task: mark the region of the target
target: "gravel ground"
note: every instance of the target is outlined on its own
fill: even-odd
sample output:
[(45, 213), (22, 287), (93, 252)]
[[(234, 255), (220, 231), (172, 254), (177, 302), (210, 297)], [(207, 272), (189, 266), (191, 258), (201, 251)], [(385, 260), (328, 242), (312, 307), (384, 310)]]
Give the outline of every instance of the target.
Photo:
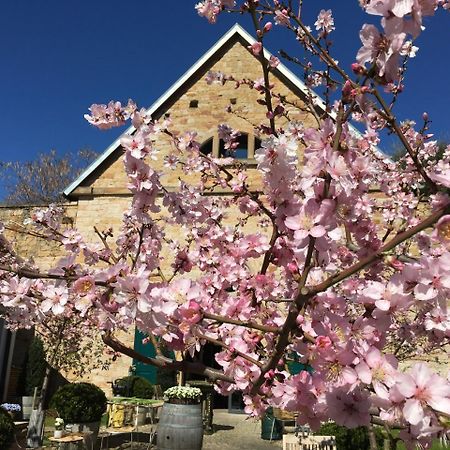
[[(202, 450), (276, 450), (282, 448), (282, 441), (269, 441), (261, 439), (261, 423), (247, 418), (245, 414), (230, 414), (225, 410), (214, 410), (214, 433), (210, 435), (204, 435)], [(133, 432), (133, 446), (130, 442), (131, 438), (130, 434), (111, 435), (108, 439), (104, 438), (102, 449), (117, 450), (139, 450), (156, 449), (156, 446), (149, 447), (149, 433), (155, 430), (156, 425), (146, 425), (138, 428), (141, 433)], [(45, 447), (46, 450), (53, 447)], [(142, 443), (136, 441), (146, 441)], [(13, 447), (14, 450), (18, 447)]]
[[(261, 439), (261, 422), (248, 419), (244, 414), (230, 414), (225, 410), (214, 410), (214, 433), (210, 435), (204, 435), (202, 450), (277, 450), (282, 448), (282, 441), (269, 441)], [(120, 450), (148, 450), (148, 443), (142, 444), (135, 442), (132, 447), (128, 438), (123, 437), (121, 443), (117, 442), (117, 438), (110, 437), (109, 449)], [(141, 428), (143, 432), (150, 432), (154, 426), (147, 425)], [(138, 440), (138, 436), (135, 433), (134, 440)], [(157, 446), (151, 446), (153, 450)], [(141, 436), (145, 439), (145, 435)]]
[(247, 418), (247, 416), (242, 414), (230, 414), (224, 410), (214, 410), (214, 420), (215, 432), (211, 435), (205, 435), (203, 442), (203, 450), (272, 450), (282, 448), (282, 441), (269, 441), (261, 439), (261, 423)]

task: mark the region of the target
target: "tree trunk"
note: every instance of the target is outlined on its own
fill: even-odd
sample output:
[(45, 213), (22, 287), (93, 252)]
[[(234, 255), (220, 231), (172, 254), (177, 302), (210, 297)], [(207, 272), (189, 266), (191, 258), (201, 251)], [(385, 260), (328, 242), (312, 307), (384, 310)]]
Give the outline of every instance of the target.
[(44, 425), (45, 411), (39, 408), (36, 410), (32, 410), (28, 426), (27, 435), (27, 448), (39, 448), (42, 444), (42, 440)]
[(378, 450), (376, 439), (375, 432), (373, 428), (373, 425), (369, 425), (368, 429), (368, 433), (369, 439), (370, 450)]
[(40, 394), (40, 398), (37, 410), (32, 410), (32, 412), (28, 426), (27, 435), (27, 447), (34, 448), (40, 447), (42, 444), (42, 440), (44, 428), (45, 416), (44, 404), (46, 395), (48, 388), (51, 371), (51, 368), (49, 364), (47, 364)]

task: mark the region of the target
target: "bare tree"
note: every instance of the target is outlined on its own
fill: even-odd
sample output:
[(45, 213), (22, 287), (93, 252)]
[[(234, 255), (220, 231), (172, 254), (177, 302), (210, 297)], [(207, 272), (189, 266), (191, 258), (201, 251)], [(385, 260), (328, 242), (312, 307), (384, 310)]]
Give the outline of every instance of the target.
[(0, 175), (4, 184), (5, 196), (0, 202), (5, 205), (39, 205), (65, 201), (62, 192), (81, 172), (97, 155), (93, 150), (85, 149), (59, 156), (55, 149), (45, 153), (40, 153), (35, 160), (23, 162), (16, 161), (8, 162), (0, 162)]

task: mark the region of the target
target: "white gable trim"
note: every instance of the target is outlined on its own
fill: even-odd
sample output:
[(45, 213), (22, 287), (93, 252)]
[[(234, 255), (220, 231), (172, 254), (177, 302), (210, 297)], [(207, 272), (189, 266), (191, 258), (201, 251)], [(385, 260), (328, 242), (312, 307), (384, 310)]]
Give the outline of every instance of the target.
[[(257, 41), (237, 23), (236, 23), (207, 52), (187, 71), (161, 96), (146, 110), (150, 116), (169, 99), (185, 83), (194, 75), (196, 71), (212, 57), (236, 34), (243, 38), (250, 46)], [(64, 196), (68, 196), (90, 175), (120, 146), (120, 141), (123, 135), (132, 134), (136, 129), (131, 126), (120, 136), (71, 184), (63, 191)], [(292, 72), (287, 67), (280, 63), (274, 71), (280, 73), (286, 77), (289, 81), (309, 98), (312, 98), (313, 103), (325, 112), (325, 104), (322, 98), (317, 95), (309, 88)], [(264, 56), (268, 61), (272, 55), (268, 50), (264, 49)], [(350, 125), (355, 134), (360, 135), (359, 131)], [(335, 118), (332, 114), (331, 117)]]

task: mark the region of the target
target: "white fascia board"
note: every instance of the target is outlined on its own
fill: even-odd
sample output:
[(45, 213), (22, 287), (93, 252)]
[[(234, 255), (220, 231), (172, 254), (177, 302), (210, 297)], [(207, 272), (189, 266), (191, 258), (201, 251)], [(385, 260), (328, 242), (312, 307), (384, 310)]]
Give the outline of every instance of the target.
[[(196, 71), (210, 59), (216, 53), (236, 34), (240, 35), (250, 46), (257, 41), (245, 30), (240, 25), (236, 23), (187, 71), (162, 95), (147, 109), (147, 113), (151, 115), (165, 102), (187, 81), (194, 75)], [(71, 184), (63, 191), (64, 195), (68, 196), (95, 170), (119, 147), (122, 136), (132, 134), (136, 129), (132, 125), (118, 138)], [(326, 105), (322, 98), (318, 95), (284, 65), (281, 62), (274, 71), (280, 73), (309, 98), (311, 98), (314, 104), (324, 111), (326, 111)], [(264, 57), (268, 62), (273, 53), (264, 48)], [(350, 123), (350, 128), (359, 138), (362, 134), (354, 127)], [(376, 149), (381, 155), (386, 156), (380, 149)], [(330, 116), (335, 119), (335, 114), (331, 113)]]

